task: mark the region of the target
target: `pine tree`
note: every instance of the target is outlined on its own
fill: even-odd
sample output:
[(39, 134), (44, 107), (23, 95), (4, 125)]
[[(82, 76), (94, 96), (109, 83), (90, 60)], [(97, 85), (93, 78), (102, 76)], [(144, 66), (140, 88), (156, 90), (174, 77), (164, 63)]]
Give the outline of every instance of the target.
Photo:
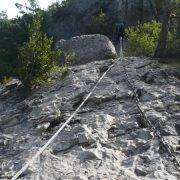
[(160, 58), (165, 57), (165, 51), (167, 48), (167, 44), (169, 28), (169, 22), (172, 14), (176, 8), (176, 1), (174, 0), (164, 0), (165, 8), (164, 17), (161, 30), (159, 37), (159, 38), (156, 50), (154, 56), (155, 57)]
[(54, 62), (56, 62), (52, 60), (58, 56), (58, 52), (55, 52), (51, 49), (53, 41), (52, 38), (48, 38), (46, 34), (42, 31), (42, 21), (43, 19), (41, 14), (37, 13), (34, 18), (32, 24), (29, 28), (29, 40), (26, 44), (25, 42), (21, 48), (20, 46), (19, 53), (20, 67), (18, 70), (18, 74), (19, 78), (26, 87), (31, 88), (47, 79), (47, 77), (50, 71), (53, 68), (54, 64)]

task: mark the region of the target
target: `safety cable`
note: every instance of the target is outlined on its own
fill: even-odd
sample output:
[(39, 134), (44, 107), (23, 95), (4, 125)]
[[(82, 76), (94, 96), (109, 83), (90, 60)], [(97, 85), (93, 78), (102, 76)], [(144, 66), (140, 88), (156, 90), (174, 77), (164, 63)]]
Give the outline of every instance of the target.
[(109, 66), (109, 67), (103, 74), (99, 79), (93, 88), (83, 101), (79, 106), (74, 112), (60, 128), (56, 132), (46, 143), (46, 144), (41, 147), (37, 152), (23, 167), (13, 176), (11, 180), (16, 180), (22, 173), (26, 171), (29, 166), (40, 156), (43, 152), (55, 139), (64, 128), (69, 124), (72, 119), (78, 112), (85, 103), (89, 98), (95, 90), (99, 84), (105, 76), (106, 75), (108, 71), (110, 71), (113, 66), (117, 63), (119, 59), (117, 59), (114, 63)]
[[(157, 130), (157, 126), (156, 128), (147, 117), (145, 113), (142, 109), (140, 103), (140, 101), (136, 92), (136, 87), (135, 89), (134, 83), (133, 85), (129, 79), (129, 75), (128, 75), (125, 63), (122, 63), (122, 65), (124, 69), (124, 71), (126, 78), (127, 83), (131, 89), (134, 95), (134, 101), (142, 117), (146, 122), (149, 126), (150, 128), (153, 132), (155, 137), (157, 137), (163, 145), (167, 150), (167, 151), (172, 159), (172, 161), (175, 166), (179, 171), (180, 169), (180, 162), (177, 160), (175, 154), (174, 156), (174, 152), (170, 145), (168, 144), (167, 143), (159, 130)], [(120, 38), (120, 57), (123, 59), (122, 38)]]
[[(106, 75), (118, 61), (118, 60), (123, 59), (123, 51), (122, 42), (122, 38), (120, 38), (120, 58), (118, 59), (112, 64), (109, 67), (103, 74), (99, 79), (95, 85), (90, 92), (79, 106), (74, 112), (67, 120), (56, 132), (46, 143), (46, 144), (42, 146), (30, 160), (13, 176), (11, 180), (16, 180), (22, 173), (26, 171), (29, 166), (40, 156), (43, 152), (55, 139), (65, 127), (69, 124), (72, 119), (78, 112), (83, 106), (89, 98), (93, 93), (99, 84)], [(126, 78), (127, 83), (128, 83), (130, 88), (131, 88), (135, 98), (135, 103), (138, 108), (139, 111), (144, 120), (145, 120), (153, 131), (155, 136), (156, 136), (160, 139), (163, 144), (167, 149), (169, 154), (173, 157), (173, 162), (176, 167), (178, 166), (179, 168), (179, 163), (178, 161), (172, 152), (171, 148), (170, 147), (167, 143), (166, 144), (162, 135), (161, 135), (159, 131), (157, 131), (156, 127), (154, 127), (150, 121), (149, 121), (144, 112), (141, 108), (139, 102), (140, 102), (137, 95), (135, 88), (134, 90), (134, 85), (129, 81), (129, 77), (126, 71), (126, 67), (123, 62), (124, 71)]]

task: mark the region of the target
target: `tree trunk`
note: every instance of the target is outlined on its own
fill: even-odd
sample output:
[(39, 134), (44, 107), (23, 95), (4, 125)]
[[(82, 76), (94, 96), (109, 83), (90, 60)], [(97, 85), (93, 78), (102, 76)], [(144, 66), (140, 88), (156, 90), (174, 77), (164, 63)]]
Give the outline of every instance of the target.
[(127, 23), (128, 17), (128, 0), (125, 0), (125, 10), (124, 19), (124, 23)]
[(144, 0), (140, 0), (140, 22), (143, 23), (144, 19)]
[(170, 4), (168, 3), (166, 3), (166, 8), (164, 18), (162, 25), (161, 31), (160, 33), (157, 47), (155, 51), (154, 57), (159, 58), (161, 58), (165, 56), (165, 52), (167, 47), (167, 42), (169, 27), (169, 22), (171, 13), (169, 5), (170, 7)]
[(153, 4), (152, 0), (147, 1), (149, 2), (150, 6), (151, 10), (152, 9), (154, 16), (155, 19), (158, 23), (159, 21), (159, 17), (158, 16), (157, 9)]

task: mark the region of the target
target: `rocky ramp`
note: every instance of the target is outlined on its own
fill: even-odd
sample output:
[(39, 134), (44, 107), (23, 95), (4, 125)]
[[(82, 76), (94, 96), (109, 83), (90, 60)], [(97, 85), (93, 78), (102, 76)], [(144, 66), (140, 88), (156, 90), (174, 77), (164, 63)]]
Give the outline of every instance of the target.
[[(180, 80), (174, 75), (175, 70), (160, 66), (156, 60), (145, 58), (135, 58), (120, 59), (98, 86), (94, 93), (89, 99), (77, 115), (55, 140), (19, 179), (25, 180), (30, 179), (57, 180), (57, 179), (70, 180), (102, 180), (106, 179), (110, 180), (129, 179), (164, 179), (173, 180), (180, 178), (180, 172), (166, 149), (158, 138), (154, 134), (151, 128), (144, 122), (138, 109), (135, 104), (133, 92), (127, 83), (126, 77), (124, 73), (123, 64), (127, 67), (127, 72), (138, 93), (141, 107), (145, 113), (149, 121), (156, 127), (172, 150), (173, 154), (177, 160), (180, 160), (179, 152), (180, 148)], [(68, 118), (74, 111), (90, 91), (102, 74), (114, 60), (107, 60), (103, 61), (96, 61), (83, 65), (72, 67), (68, 74), (62, 77), (60, 74), (55, 74), (53, 83), (33, 92), (31, 96), (24, 98), (17, 87), (1, 87), (0, 94), (0, 179), (10, 179), (22, 166), (26, 162), (32, 158), (39, 148), (47, 142), (47, 141)]]

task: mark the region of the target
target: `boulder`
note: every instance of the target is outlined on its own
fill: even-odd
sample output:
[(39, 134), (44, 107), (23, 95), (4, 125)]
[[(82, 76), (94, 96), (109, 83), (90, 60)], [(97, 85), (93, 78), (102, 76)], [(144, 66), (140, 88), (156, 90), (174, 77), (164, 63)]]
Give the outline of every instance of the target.
[[(70, 53), (74, 54), (73, 62), (71, 62), (75, 65), (79, 65), (88, 63), (94, 61), (98, 61), (113, 58), (115, 58), (117, 55), (115, 48), (111, 41), (107, 37), (103, 35), (96, 34), (94, 35), (85, 35), (74, 37), (68, 40), (66, 40), (62, 39), (57, 42), (55, 46), (55, 49), (59, 49), (66, 53)], [(62, 61), (61, 59), (61, 63), (63, 63)]]

